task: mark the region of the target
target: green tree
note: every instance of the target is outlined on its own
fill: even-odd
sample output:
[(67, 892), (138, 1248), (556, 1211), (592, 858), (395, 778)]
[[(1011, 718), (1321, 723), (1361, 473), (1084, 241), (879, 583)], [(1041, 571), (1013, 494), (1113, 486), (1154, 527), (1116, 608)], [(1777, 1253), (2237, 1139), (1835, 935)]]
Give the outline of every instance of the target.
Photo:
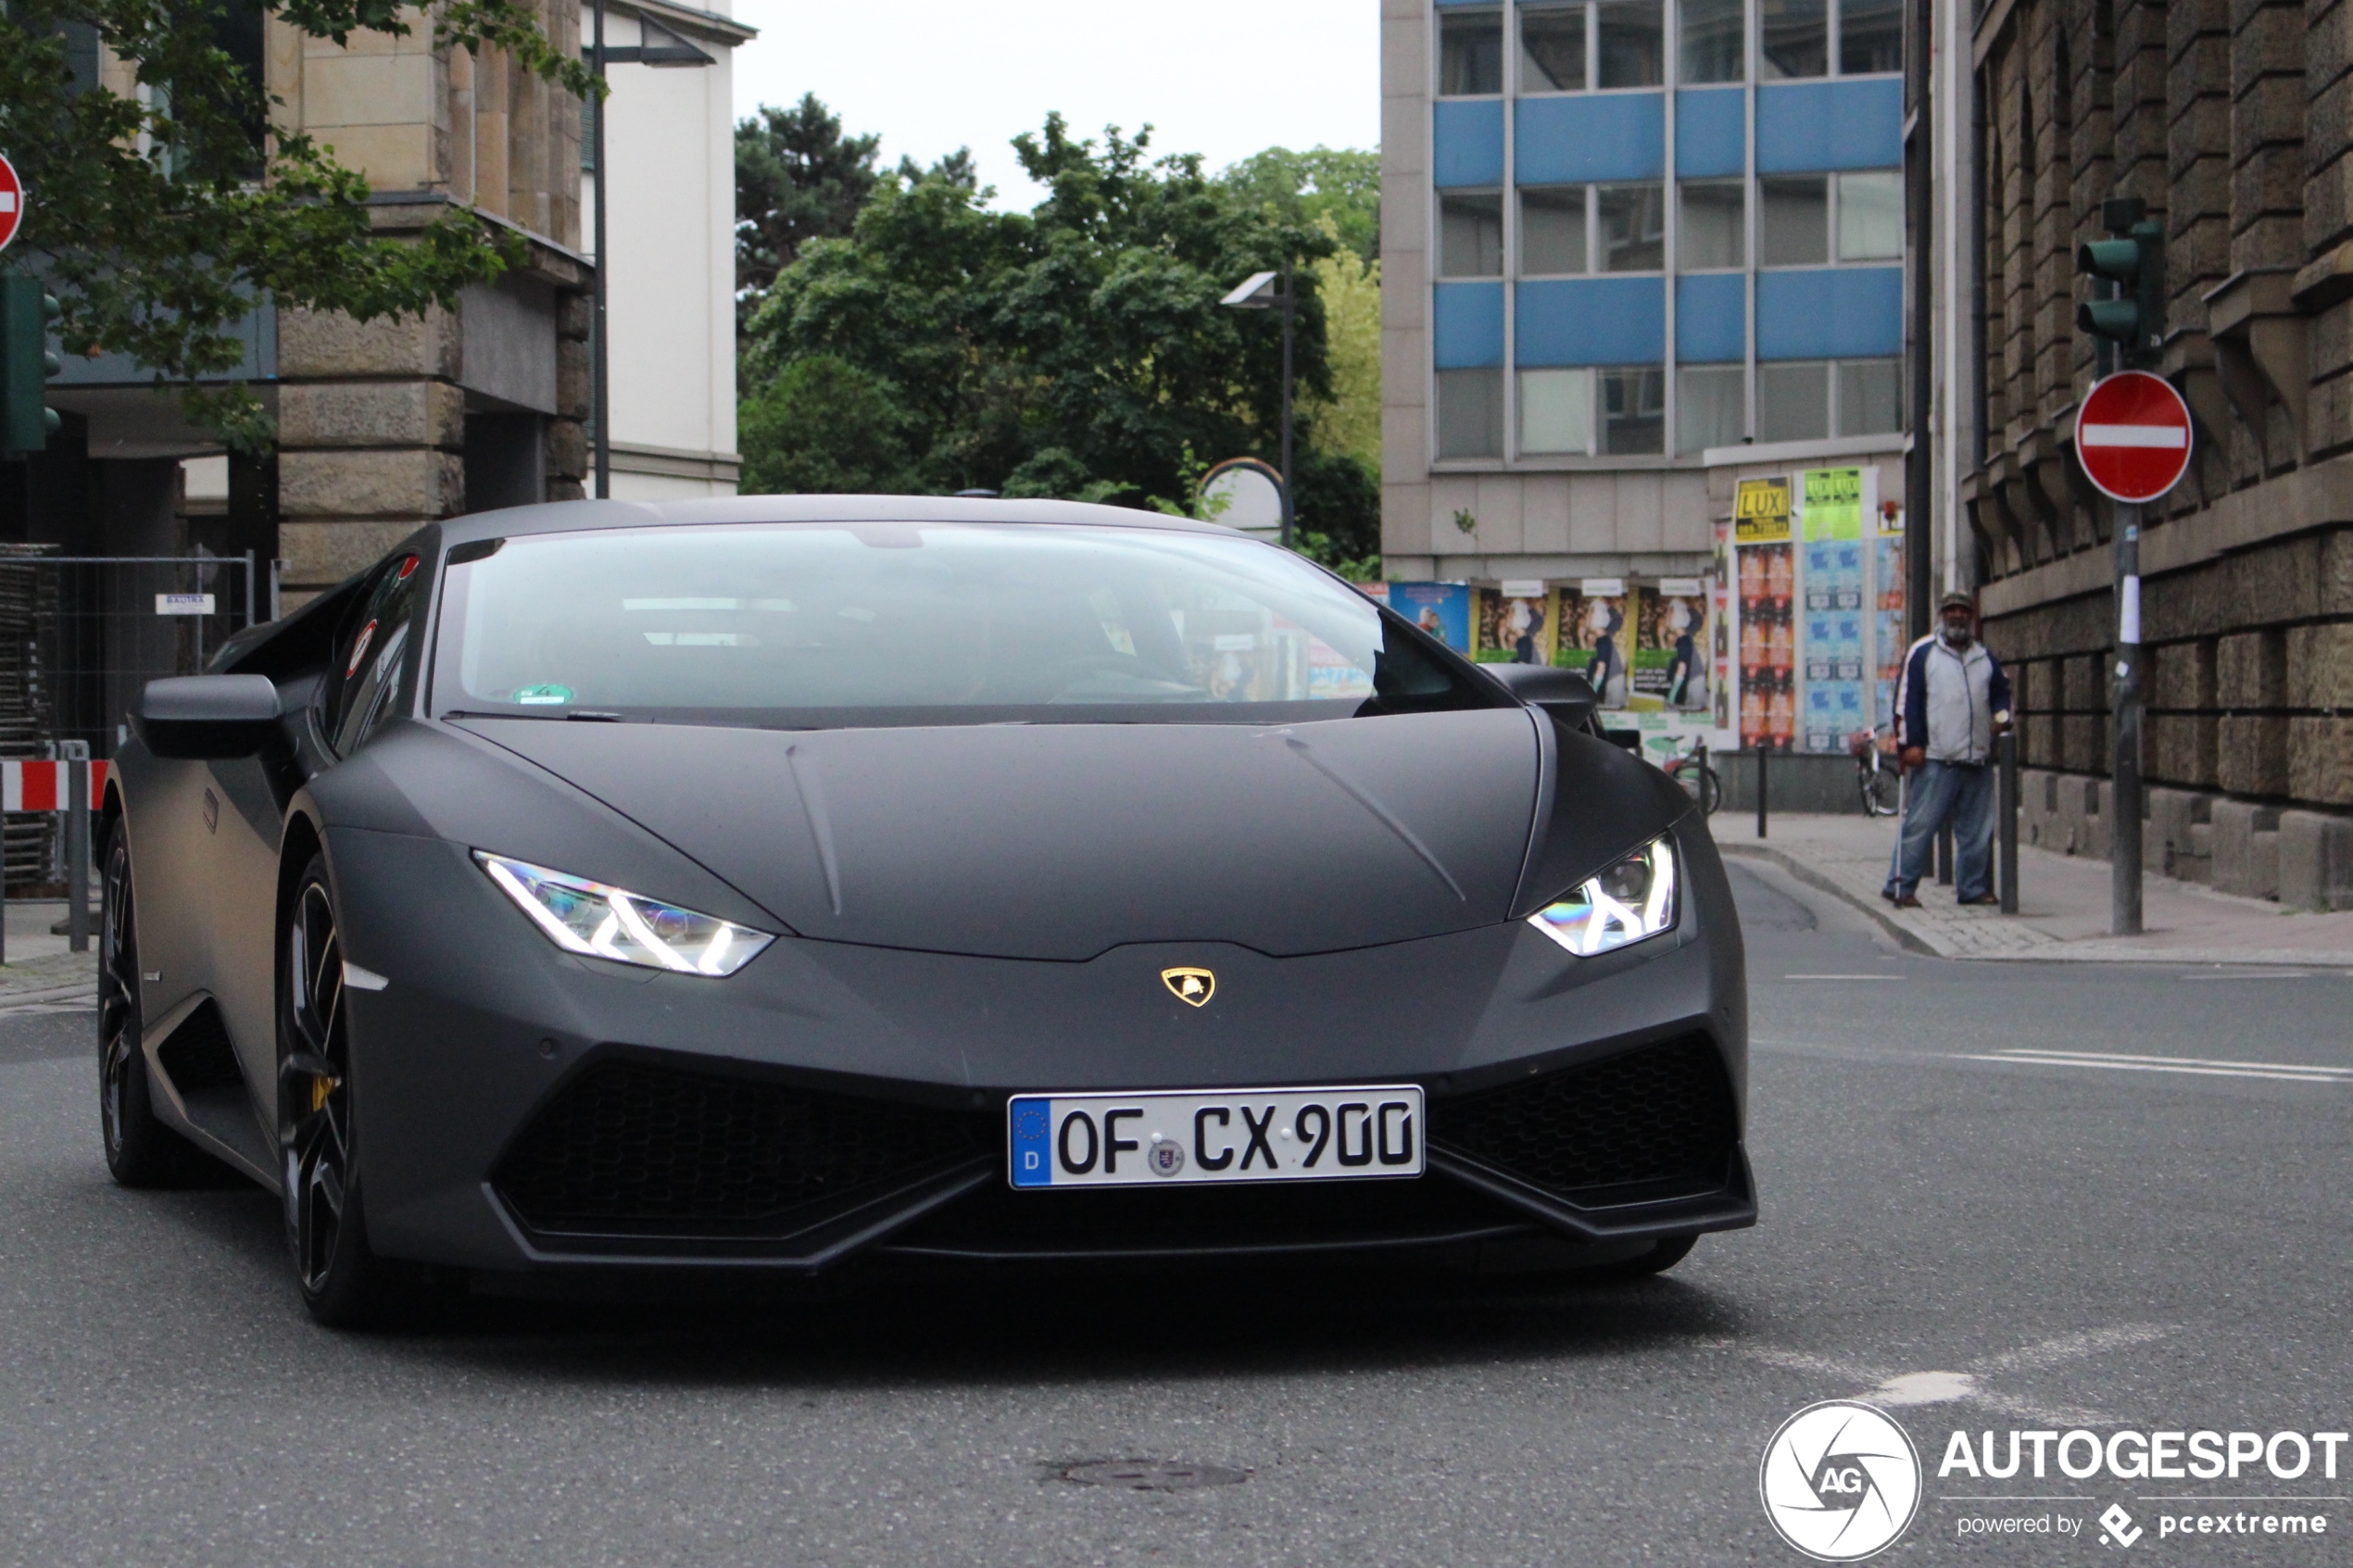
[(1335, 149), (1319, 145), (1302, 153), (1277, 145), (1229, 166), (1219, 178), (1246, 202), (1271, 207), (1288, 221), (1311, 226), (1328, 218), (1341, 244), (1369, 264), (1379, 255), (1379, 154), (1378, 149)]
[(912, 422), (887, 382), (833, 355), (818, 355), (794, 361), (739, 408), (739, 439), (745, 454), (744, 490), (760, 494), (893, 494), (918, 486), (908, 439)]
[(753, 300), (772, 284), (777, 271), (797, 259), (803, 245), (812, 238), (847, 235), (877, 182), (878, 134), (844, 137), (841, 121), (812, 92), (788, 109), (763, 105), (736, 126), (736, 280), (738, 294)]
[[(276, 104), (258, 76), (258, 51), (234, 47), (272, 16), (338, 45), (361, 30), (405, 36), (417, 11), (393, 0), (12, 0), (0, 10), (0, 141), (28, 185), (27, 215), (11, 259), (39, 271), (64, 308), (58, 327), (69, 348), (122, 352), (151, 370), (158, 386), (177, 386), (190, 415), (247, 447), (268, 440), (271, 421), (258, 399), (243, 384), (195, 385), (235, 369), (244, 352), (235, 330), (265, 294), (283, 306), (342, 311), (362, 320), (416, 312), (522, 260), (521, 242), (458, 211), (399, 241), (371, 233), (366, 182), (303, 133), (264, 134)], [(560, 55), (521, 0), (446, 0), (429, 12), (437, 42), (472, 49), (495, 45), (523, 68), (584, 96), (595, 86), (580, 61)], [(141, 91), (127, 96), (98, 83), (89, 65), (99, 44), (132, 69)]]
[(1148, 133), (1079, 140), (1053, 115), (1039, 132), (1015, 138), (1017, 157), (1048, 194), (1031, 214), (990, 212), (991, 193), (942, 169), (885, 180), (847, 239), (815, 241), (781, 274), (753, 324), (749, 379), (758, 386), (813, 356), (830, 356), (875, 378), (907, 414), (913, 471), (928, 489), (1093, 495), (1141, 506), (1155, 497), (1190, 506), (1186, 456), (1271, 455), (1279, 446), (1279, 322), (1273, 313), (1229, 310), (1217, 302), (1243, 276), (1290, 261), (1298, 269), (1297, 376), (1304, 397), (1328, 399), (1331, 388), (1315, 264), (1336, 244), (1322, 226), (1290, 222), (1203, 172), (1197, 156), (1152, 157)]

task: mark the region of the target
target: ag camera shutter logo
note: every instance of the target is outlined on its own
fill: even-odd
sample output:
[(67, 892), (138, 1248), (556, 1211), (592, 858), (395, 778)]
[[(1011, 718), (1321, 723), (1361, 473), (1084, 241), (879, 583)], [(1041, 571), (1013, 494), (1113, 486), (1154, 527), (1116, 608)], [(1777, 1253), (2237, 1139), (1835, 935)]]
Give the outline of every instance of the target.
[(1879, 1409), (1855, 1401), (1834, 1400), (1810, 1405), (1785, 1421), (1768, 1444), (1760, 1468), (1760, 1496), (1768, 1520), (1789, 1546), (1818, 1561), (1847, 1563), (1872, 1556), (1901, 1537), (1916, 1517), (1921, 1496), (1922, 1467), (1917, 1451), (1904, 1429)]

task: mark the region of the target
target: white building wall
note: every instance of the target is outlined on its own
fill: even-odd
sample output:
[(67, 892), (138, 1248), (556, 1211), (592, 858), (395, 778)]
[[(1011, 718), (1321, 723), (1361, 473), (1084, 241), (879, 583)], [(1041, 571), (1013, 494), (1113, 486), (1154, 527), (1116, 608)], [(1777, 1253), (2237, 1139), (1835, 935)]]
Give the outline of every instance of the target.
[[(610, 263), (608, 267), (612, 495), (619, 499), (657, 499), (734, 494), (736, 488), (732, 55), (728, 31), (693, 26), (694, 11), (648, 6), (648, 14), (714, 57), (708, 68), (657, 68), (633, 62), (610, 66), (606, 143)], [(635, 46), (643, 38), (635, 13), (615, 2), (606, 15), (608, 47)], [(585, 239), (594, 249), (593, 190), (584, 194)], [(584, 7), (583, 44), (593, 27)]]

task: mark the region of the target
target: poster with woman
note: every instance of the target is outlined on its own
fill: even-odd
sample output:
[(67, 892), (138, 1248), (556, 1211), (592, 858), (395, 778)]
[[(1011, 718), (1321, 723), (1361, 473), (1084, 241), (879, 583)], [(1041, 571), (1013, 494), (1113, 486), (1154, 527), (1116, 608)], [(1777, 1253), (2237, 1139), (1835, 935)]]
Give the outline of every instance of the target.
[(1627, 709), (1631, 696), (1629, 657), (1636, 633), (1637, 599), (1622, 578), (1590, 578), (1559, 592), (1558, 642), (1552, 663), (1582, 671), (1606, 709)]
[(1541, 580), (1506, 580), (1497, 587), (1480, 588), (1477, 593), (1475, 659), (1480, 662), (1505, 662), (1542, 665), (1551, 664), (1554, 648), (1557, 614), (1552, 593)]
[(1735, 543), (1738, 559), (1736, 596), (1739, 608), (1740, 744), (1744, 747), (1790, 748), (1795, 730), (1795, 619), (1793, 546), (1785, 539), (1770, 543)]
[(1705, 583), (1696, 578), (1663, 580), (1639, 596), (1640, 627), (1633, 660), (1635, 690), (1658, 696), (1666, 708), (1677, 711), (1704, 710), (1709, 706), (1709, 684), (1705, 660), (1708, 607)]

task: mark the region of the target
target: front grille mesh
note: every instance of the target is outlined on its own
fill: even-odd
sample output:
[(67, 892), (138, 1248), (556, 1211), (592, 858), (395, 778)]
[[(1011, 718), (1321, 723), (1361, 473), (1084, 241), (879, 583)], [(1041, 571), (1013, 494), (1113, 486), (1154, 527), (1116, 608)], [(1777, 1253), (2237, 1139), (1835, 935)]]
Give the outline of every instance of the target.
[(1431, 1143), (1466, 1155), (1481, 1163), (1560, 1197), (1585, 1198), (1600, 1189), (1667, 1183), (1693, 1192), (1722, 1185), (1739, 1133), (1730, 1085), (1718, 1052), (1705, 1036), (1694, 1034), (1457, 1099), (1433, 1101), (1429, 1110)]
[(849, 1195), (915, 1177), (989, 1149), (990, 1118), (813, 1092), (800, 1088), (615, 1060), (589, 1067), (535, 1116), (498, 1168), (494, 1185), (527, 1225), (547, 1233), (756, 1235), (777, 1230), (782, 1220), (830, 1206)]

